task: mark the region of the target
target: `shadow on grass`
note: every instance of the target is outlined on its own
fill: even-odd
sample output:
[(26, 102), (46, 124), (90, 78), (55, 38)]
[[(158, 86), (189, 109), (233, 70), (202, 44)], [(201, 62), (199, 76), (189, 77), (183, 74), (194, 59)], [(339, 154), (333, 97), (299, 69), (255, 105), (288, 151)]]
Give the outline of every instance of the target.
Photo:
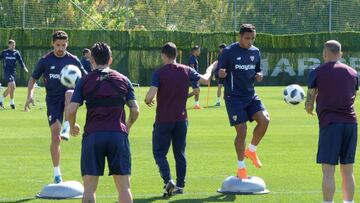
[(189, 198), (176, 200), (172, 200), (168, 198), (159, 197), (143, 198), (136, 198), (134, 199), (134, 203), (150, 203), (159, 200), (168, 200), (169, 203), (197, 203), (216, 202), (231, 202), (236, 200), (236, 196), (234, 195), (230, 195), (218, 194), (220, 195), (216, 195), (204, 198)]
[(27, 198), (15, 200), (8, 200), (4, 201), (0, 200), (0, 203), (6, 203), (4, 202), (9, 203), (19, 203), (31, 201), (37, 199), (34, 197), (32, 198)]

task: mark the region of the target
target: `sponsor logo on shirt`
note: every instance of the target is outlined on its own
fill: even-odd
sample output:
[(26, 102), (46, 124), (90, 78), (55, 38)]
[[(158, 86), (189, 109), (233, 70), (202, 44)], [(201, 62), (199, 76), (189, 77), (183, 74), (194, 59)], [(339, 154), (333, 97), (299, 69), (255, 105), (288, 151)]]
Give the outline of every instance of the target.
[(235, 66), (235, 70), (239, 69), (240, 70), (246, 70), (244, 71), (250, 70), (254, 70), (255, 69), (255, 65), (249, 65), (251, 64), (247, 65), (242, 65), (236, 64)]
[(5, 59), (12, 60), (16, 60), (16, 57), (5, 57)]
[(233, 117), (232, 115), (233, 121), (237, 121), (237, 115), (233, 115)]
[(60, 74), (49, 74), (49, 78), (52, 79), (60, 79)]

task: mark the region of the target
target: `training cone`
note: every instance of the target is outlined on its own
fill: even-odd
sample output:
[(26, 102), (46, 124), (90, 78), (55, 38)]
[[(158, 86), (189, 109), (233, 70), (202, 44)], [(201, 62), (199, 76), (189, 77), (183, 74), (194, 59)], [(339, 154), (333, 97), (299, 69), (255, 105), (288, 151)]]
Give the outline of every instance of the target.
[(269, 193), (269, 190), (267, 190), (265, 182), (260, 178), (259, 177), (251, 176), (247, 179), (239, 179), (238, 177), (234, 176), (230, 176), (224, 180), (221, 187), (218, 191), (219, 193), (228, 194), (250, 194), (248, 195), (255, 194), (265, 194)]
[(44, 186), (39, 194), (36, 195), (37, 198), (50, 199), (59, 199), (78, 198), (82, 198), (84, 190), (83, 186), (80, 182), (76, 181), (67, 181), (57, 184), (49, 184)]

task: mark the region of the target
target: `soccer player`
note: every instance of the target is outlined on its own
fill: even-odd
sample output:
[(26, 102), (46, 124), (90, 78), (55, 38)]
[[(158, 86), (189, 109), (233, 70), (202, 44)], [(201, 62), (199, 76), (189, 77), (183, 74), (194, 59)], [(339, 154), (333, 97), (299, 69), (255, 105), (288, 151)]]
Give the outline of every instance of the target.
[(10, 96), (10, 105), (12, 109), (15, 109), (15, 105), (14, 96), (16, 85), (15, 81), (16, 79), (16, 62), (18, 61), (20, 65), (25, 71), (26, 72), (28, 72), (28, 69), (26, 67), (21, 55), (19, 51), (15, 49), (16, 45), (15, 41), (11, 39), (11, 40), (8, 41), (8, 49), (2, 51), (0, 55), (0, 60), (3, 60), (4, 78), (4, 79), (7, 83), (7, 87), (3, 94), (0, 98), (0, 108), (4, 108), (4, 100), (9, 94)]
[[(217, 98), (217, 104), (216, 102), (215, 106), (220, 106), (221, 104), (220, 105), (221, 97), (221, 93), (223, 85), (223, 81), (225, 80), (222, 79), (218, 79), (218, 83)], [(226, 44), (222, 43), (219, 47), (219, 53), (217, 61), (218, 60), (219, 60), (220, 55), (221, 55), (223, 50), (226, 46)]]
[[(269, 115), (264, 106), (255, 92), (254, 87), (255, 80), (259, 82), (263, 80), (262, 70), (260, 66), (260, 50), (253, 45), (256, 35), (256, 31), (254, 26), (250, 24), (241, 24), (240, 31), (239, 42), (236, 42), (226, 47), (220, 56), (217, 69), (215, 73), (220, 78), (224, 78), (224, 99), (228, 114), (230, 125), (234, 126), (237, 134), (234, 142), (238, 160), (238, 164), (237, 175), (240, 179), (244, 179), (248, 178), (244, 157), (250, 158), (255, 167), (261, 168), (262, 164), (257, 156), (256, 151), (258, 145), (265, 134), (270, 120)], [(257, 124), (253, 132), (253, 136), (248, 148), (245, 151), (245, 140), (247, 132), (247, 121), (251, 122), (255, 120)]]
[(324, 43), (323, 55), (324, 63), (309, 73), (308, 82), (308, 88), (305, 106), (307, 113), (313, 115), (314, 103), (316, 98), (316, 110), (319, 121), (319, 137), (317, 157), (317, 163), (322, 164), (323, 179), (322, 183), (323, 199), (324, 203), (332, 203), (335, 190), (335, 180), (334, 175), (336, 166), (340, 161), (340, 170), (342, 178), (342, 187), (344, 203), (353, 203), (355, 185), (353, 171), (353, 166), (355, 158), (357, 141), (357, 122), (356, 113), (354, 109), (354, 103), (359, 83), (357, 73), (354, 69), (340, 62), (342, 56), (341, 49), (341, 44), (337, 41), (331, 40)]
[[(199, 72), (199, 66), (198, 62), (197, 57), (200, 56), (200, 47), (196, 45), (191, 50), (191, 54), (188, 63), (188, 65), (192, 68), (197, 72)], [(193, 92), (188, 95), (188, 97), (190, 97), (194, 96), (195, 100), (195, 104), (194, 109), (201, 109), (201, 107), (199, 103), (200, 87), (198, 83), (196, 82), (192, 82), (191, 85), (193, 88)]]
[[(128, 135), (131, 127), (138, 117), (139, 111), (139, 107), (136, 101), (134, 91), (132, 84), (128, 78), (109, 67), (112, 61), (111, 52), (110, 48), (106, 43), (98, 42), (91, 49), (92, 56), (91, 60), (94, 67), (94, 71), (83, 77), (77, 85), (71, 101), (69, 109), (71, 134), (75, 135), (79, 134), (79, 127), (76, 123), (76, 116), (77, 110), (82, 103), (86, 100), (87, 114), (82, 143), (81, 164), (81, 172), (84, 183), (84, 188), (83, 203), (95, 202), (95, 194), (99, 177), (103, 175), (106, 157), (109, 168), (109, 175), (113, 175), (114, 180), (118, 193), (118, 203), (129, 203), (133, 201), (130, 186), (131, 161)], [(127, 121), (125, 123), (125, 104), (129, 107), (130, 113)]]
[(60, 73), (63, 67), (71, 64), (79, 67), (83, 75), (87, 74), (77, 57), (66, 51), (68, 44), (68, 36), (66, 32), (62, 31), (57, 31), (53, 33), (52, 38), (53, 51), (50, 52), (41, 57), (37, 64), (33, 73), (28, 82), (28, 91), (27, 100), (25, 104), (25, 111), (29, 111), (30, 105), (33, 101), (34, 86), (37, 80), (39, 80), (41, 76), (43, 76), (46, 90), (46, 100), (48, 121), (51, 132), (51, 141), (50, 148), (53, 166), (54, 168), (54, 182), (58, 183), (62, 182), (60, 167), (60, 140), (63, 139), (67, 140), (69, 137), (70, 128), (68, 120), (68, 112), (65, 110), (65, 120), (63, 129), (61, 133), (61, 124), (63, 120), (64, 109), (67, 109), (68, 105), (70, 102), (73, 90), (69, 90), (60, 83)]
[[(186, 165), (185, 151), (187, 128), (188, 124), (186, 108), (186, 103), (188, 95), (189, 86), (189, 82), (199, 82), (206, 85), (209, 81), (214, 64), (208, 67), (204, 75), (200, 75), (195, 69), (175, 62), (177, 54), (177, 49), (175, 43), (169, 42), (162, 47), (161, 56), (164, 66), (154, 72), (151, 86), (146, 96), (145, 103), (149, 106), (153, 106), (155, 95), (157, 100), (156, 117), (153, 132), (152, 143), (153, 141), (153, 154), (160, 171), (161, 176), (165, 185), (164, 196), (170, 196), (174, 193), (179, 194), (183, 193), (183, 189), (185, 185)], [(170, 173), (169, 164), (167, 160), (167, 155), (171, 142), (176, 164), (176, 187)]]
[(88, 73), (92, 71), (91, 63), (90, 60), (91, 54), (91, 50), (87, 48), (85, 48), (82, 53), (83, 53), (83, 58), (81, 59), (81, 63), (84, 68)]

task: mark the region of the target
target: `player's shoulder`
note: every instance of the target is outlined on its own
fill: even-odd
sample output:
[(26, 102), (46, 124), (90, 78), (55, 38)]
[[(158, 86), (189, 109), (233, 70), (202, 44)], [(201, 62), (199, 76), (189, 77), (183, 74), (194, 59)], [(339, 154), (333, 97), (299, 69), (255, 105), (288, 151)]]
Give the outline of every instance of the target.
[(52, 51), (50, 51), (48, 52), (43, 55), (42, 55), (40, 59), (43, 60), (49, 59), (50, 58), (54, 56), (54, 52)]
[(66, 52), (66, 54), (67, 58), (78, 61), (80, 61), (78, 57), (75, 55), (69, 52)]
[(349, 73), (353, 75), (357, 75), (357, 73), (356, 69), (344, 63), (339, 62), (337, 63), (338, 65), (339, 66), (348, 70)]
[(253, 45), (249, 48), (250, 51), (259, 52), (260, 52), (259, 48)]

